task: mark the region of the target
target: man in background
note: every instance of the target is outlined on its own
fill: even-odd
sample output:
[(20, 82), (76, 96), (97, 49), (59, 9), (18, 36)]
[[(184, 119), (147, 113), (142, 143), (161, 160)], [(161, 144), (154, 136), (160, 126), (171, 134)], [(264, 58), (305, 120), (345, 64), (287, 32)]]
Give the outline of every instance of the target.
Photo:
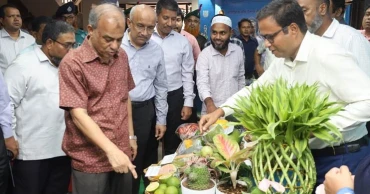
[(370, 4), (365, 10), (365, 11), (362, 23), (362, 28), (364, 29), (360, 30), (359, 30), (362, 35), (370, 42)]
[(177, 127), (187, 121), (192, 115), (192, 111), (194, 96), (194, 83), (193, 79), (194, 71), (194, 60), (191, 46), (188, 40), (183, 36), (173, 30), (176, 24), (177, 12), (179, 8), (177, 2), (174, 0), (159, 0), (156, 5), (157, 23), (156, 28), (151, 38), (163, 48), (165, 63), (168, 87), (167, 104), (168, 102), (167, 125), (167, 129), (163, 139), (165, 155), (172, 154), (176, 151), (181, 141), (179, 137), (175, 133)]
[(40, 16), (36, 18), (31, 22), (31, 35), (35, 38), (36, 42), (37, 43), (35, 44), (42, 45), (42, 35), (45, 27), (48, 22), (49, 24), (52, 20), (52, 18), (45, 16)]
[(0, 32), (0, 68), (3, 74), (7, 68), (16, 57), (19, 52), (31, 45), (35, 43), (35, 39), (30, 35), (20, 30), (22, 25), (22, 19), (18, 8), (11, 4), (7, 4), (0, 7), (0, 22), (4, 28)]
[(331, 17), (337, 20), (341, 24), (345, 24), (346, 26), (346, 23), (344, 19), (345, 9), (345, 0), (330, 0), (330, 6), (329, 10)]
[(200, 32), (200, 10), (198, 9), (195, 10), (187, 14), (186, 15), (184, 20), (185, 26), (184, 30), (193, 35), (197, 40), (199, 46), (202, 51), (204, 47), (204, 46), (207, 41), (207, 40)]
[(80, 46), (83, 42), (86, 36), (87, 36), (87, 32), (83, 30), (78, 28), (77, 19), (78, 8), (72, 1), (67, 3), (66, 3), (59, 7), (56, 12), (55, 15), (55, 17), (56, 19), (64, 21), (71, 25), (75, 28), (75, 35), (76, 43), (75, 47), (76, 47)]

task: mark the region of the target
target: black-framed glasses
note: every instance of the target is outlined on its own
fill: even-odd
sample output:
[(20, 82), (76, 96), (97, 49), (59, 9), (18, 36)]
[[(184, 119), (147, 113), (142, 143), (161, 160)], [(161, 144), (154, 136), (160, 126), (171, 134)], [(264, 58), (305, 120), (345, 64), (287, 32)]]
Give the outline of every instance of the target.
[(268, 41), (268, 42), (272, 44), (273, 42), (274, 44), (274, 40), (277, 35), (282, 31), (285, 31), (288, 26), (286, 26), (282, 28), (274, 33), (265, 35), (261, 35), (261, 36), (263, 39)]
[(155, 28), (155, 26), (146, 26), (142, 24), (133, 22), (132, 20), (130, 20), (132, 24), (133, 23), (134, 25), (134, 26), (138, 31), (143, 32), (146, 30), (149, 34), (153, 33)]
[(62, 43), (56, 40), (52, 40), (55, 42), (56, 42), (61, 45), (66, 49), (68, 50), (72, 48), (75, 48), (76, 47), (76, 43), (75, 42), (73, 43)]

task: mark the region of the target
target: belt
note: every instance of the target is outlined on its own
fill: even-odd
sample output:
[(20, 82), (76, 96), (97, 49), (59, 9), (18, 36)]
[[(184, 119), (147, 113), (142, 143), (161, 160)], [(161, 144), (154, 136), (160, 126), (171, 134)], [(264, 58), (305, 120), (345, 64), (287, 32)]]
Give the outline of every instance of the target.
[(171, 91), (170, 90), (167, 94), (167, 96), (172, 96), (178, 93), (179, 92), (184, 93), (182, 91), (183, 87), (179, 87), (181, 88)]
[(148, 105), (151, 103), (152, 103), (153, 99), (152, 97), (151, 99), (143, 101), (131, 101), (132, 106), (135, 107), (140, 107)]
[(367, 146), (368, 144), (368, 138), (365, 136), (357, 140), (350, 142), (348, 142), (338, 146), (329, 147), (321, 149), (311, 149), (312, 155), (315, 157), (322, 157), (329, 156), (342, 155), (347, 153), (351, 153), (358, 152), (362, 146)]

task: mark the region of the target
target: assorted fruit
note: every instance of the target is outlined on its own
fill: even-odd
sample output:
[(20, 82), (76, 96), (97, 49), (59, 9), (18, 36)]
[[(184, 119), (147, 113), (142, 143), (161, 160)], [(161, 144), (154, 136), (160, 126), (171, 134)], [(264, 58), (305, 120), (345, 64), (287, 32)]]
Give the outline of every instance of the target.
[(148, 193), (153, 194), (181, 194), (181, 183), (180, 178), (177, 177), (170, 173), (171, 174), (165, 174), (159, 177), (158, 181), (154, 182), (152, 182), (147, 186), (145, 191)]

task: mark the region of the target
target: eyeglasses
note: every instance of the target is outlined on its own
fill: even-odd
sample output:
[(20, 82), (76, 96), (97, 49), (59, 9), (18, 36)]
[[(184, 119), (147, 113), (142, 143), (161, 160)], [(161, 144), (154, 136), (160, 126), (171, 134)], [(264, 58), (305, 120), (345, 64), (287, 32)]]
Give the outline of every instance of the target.
[(132, 24), (133, 22), (134, 26), (138, 31), (143, 32), (146, 30), (148, 34), (149, 33), (150, 34), (154, 32), (155, 26), (144, 26), (143, 24), (139, 24), (134, 22), (131, 20), (130, 20)]
[(53, 41), (58, 43), (64, 47), (64, 48), (68, 50), (72, 48), (74, 48), (78, 45), (74, 42), (75, 43), (62, 43), (56, 40), (53, 40)]
[(277, 35), (282, 31), (285, 31), (288, 26), (286, 26), (272, 34), (262, 35), (261, 36), (263, 39), (268, 41), (268, 42), (272, 44), (273, 42), (274, 44), (274, 40)]

